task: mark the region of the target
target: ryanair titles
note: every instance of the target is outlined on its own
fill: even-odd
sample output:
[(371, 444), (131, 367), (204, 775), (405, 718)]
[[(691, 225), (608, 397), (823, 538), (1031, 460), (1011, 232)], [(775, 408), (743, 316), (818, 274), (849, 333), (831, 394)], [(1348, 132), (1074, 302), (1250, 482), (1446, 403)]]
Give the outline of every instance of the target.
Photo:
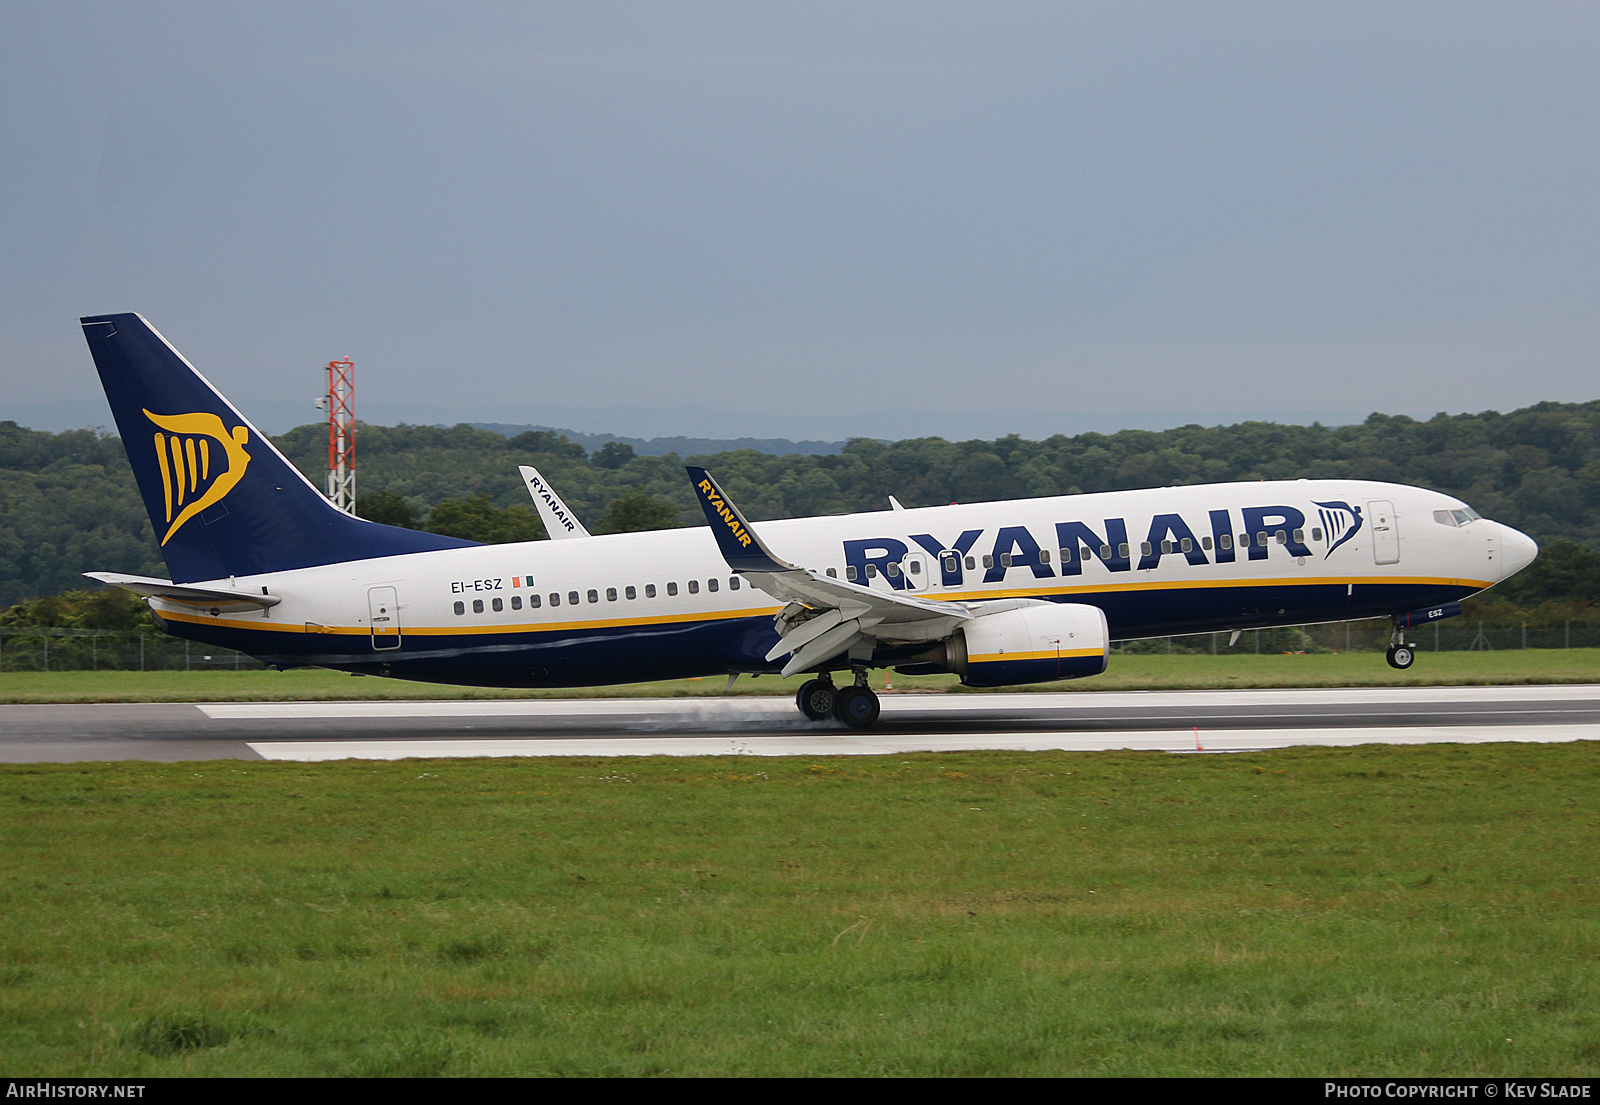
[[(1028, 570), (1036, 579), (1082, 575), (1085, 564), (1097, 562), (1112, 573), (1159, 568), (1164, 557), (1175, 556), (1192, 566), (1266, 560), (1275, 546), (1291, 557), (1313, 556), (1312, 544), (1322, 547), (1324, 558), (1346, 543), (1362, 528), (1362, 509), (1340, 501), (1315, 503), (1317, 523), (1308, 529), (1305, 512), (1293, 506), (1280, 505), (1208, 510), (1206, 523), (1198, 528), (1178, 513), (1157, 514), (1151, 519), (1143, 541), (1131, 542), (1126, 519), (1109, 517), (1098, 522), (1068, 521), (1055, 523), (1053, 550), (1024, 525), (998, 527), (986, 553), (976, 552), (986, 530), (970, 529), (951, 539), (926, 533), (909, 535), (913, 545), (891, 537), (843, 541), (847, 580), (865, 584), (881, 576), (897, 591), (938, 582), (945, 586), (963, 586), (969, 572), (982, 572), (982, 583), (1001, 583), (1011, 570)], [(924, 576), (922, 561), (929, 563)]]
[(701, 479), (696, 486), (702, 494), (712, 513), (722, 520), (728, 527), (734, 539), (744, 548), (748, 548), (752, 542), (752, 538), (735, 512), (725, 501), (719, 490), (710, 479)]

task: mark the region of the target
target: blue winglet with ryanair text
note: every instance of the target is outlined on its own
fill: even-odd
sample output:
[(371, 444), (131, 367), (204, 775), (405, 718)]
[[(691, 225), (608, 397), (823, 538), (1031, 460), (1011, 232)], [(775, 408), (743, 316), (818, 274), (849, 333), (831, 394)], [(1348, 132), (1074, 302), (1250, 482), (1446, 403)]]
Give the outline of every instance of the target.
[(777, 573), (800, 570), (774, 557), (751, 529), (746, 520), (704, 468), (690, 465), (686, 468), (721, 552), (730, 568), (740, 572)]

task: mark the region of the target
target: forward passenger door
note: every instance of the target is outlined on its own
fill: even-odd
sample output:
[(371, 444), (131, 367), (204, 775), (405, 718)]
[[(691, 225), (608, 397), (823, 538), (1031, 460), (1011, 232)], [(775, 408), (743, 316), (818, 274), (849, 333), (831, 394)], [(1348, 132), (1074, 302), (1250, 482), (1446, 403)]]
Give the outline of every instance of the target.
[(1384, 500), (1368, 501), (1367, 507), (1373, 538), (1373, 551), (1375, 563), (1381, 565), (1398, 563), (1400, 559), (1398, 529), (1392, 502)]

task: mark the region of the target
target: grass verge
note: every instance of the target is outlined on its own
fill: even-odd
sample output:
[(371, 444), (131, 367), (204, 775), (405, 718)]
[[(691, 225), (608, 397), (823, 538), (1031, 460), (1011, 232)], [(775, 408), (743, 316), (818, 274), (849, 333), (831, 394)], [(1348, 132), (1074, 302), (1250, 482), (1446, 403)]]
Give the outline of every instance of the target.
[(676, 1074), (793, 1075), (1595, 1075), (1600, 1072), (1599, 743), (1574, 744), (1296, 749), (1241, 756), (980, 753), (810, 760), (495, 760), (322, 764), (76, 764), (0, 768), (0, 1063), (16, 1076)]

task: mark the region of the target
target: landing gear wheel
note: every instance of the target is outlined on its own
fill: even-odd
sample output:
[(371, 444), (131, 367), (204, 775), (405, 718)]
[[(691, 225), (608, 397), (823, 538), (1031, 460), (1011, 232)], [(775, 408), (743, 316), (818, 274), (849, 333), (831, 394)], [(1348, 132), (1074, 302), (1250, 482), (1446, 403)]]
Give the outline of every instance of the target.
[(836, 719), (853, 728), (862, 729), (871, 728), (879, 718), (880, 706), (877, 695), (869, 688), (862, 686), (851, 686), (840, 690), (834, 695), (833, 714)]
[(811, 679), (802, 684), (796, 696), (796, 703), (799, 710), (811, 721), (822, 721), (833, 714), (836, 696), (836, 688), (831, 682), (818, 679)]
[(1414, 661), (1414, 653), (1410, 645), (1393, 645), (1387, 650), (1386, 658), (1389, 665), (1395, 669), (1402, 670), (1410, 668)]

